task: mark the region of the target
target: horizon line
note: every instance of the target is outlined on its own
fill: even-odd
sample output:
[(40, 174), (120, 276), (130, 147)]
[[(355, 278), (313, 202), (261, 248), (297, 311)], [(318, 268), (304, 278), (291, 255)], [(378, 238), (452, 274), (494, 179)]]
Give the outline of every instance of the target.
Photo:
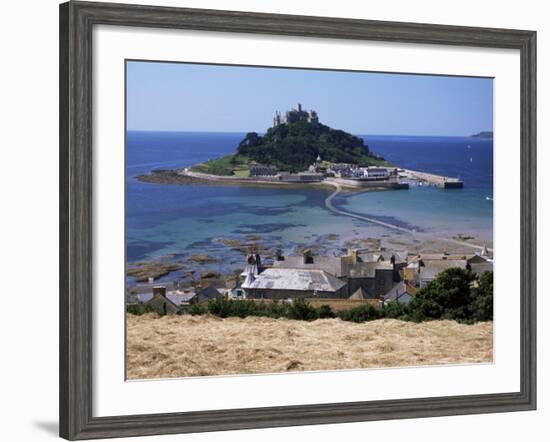
[[(202, 130), (181, 130), (173, 129), (169, 130), (155, 129), (131, 129), (127, 128), (125, 132), (151, 132), (174, 133), (201, 133), (224, 134), (244, 134), (254, 132), (261, 134), (267, 131), (252, 131), (248, 130), (242, 131), (224, 131)], [(456, 137), (471, 138), (480, 133), (494, 133), (494, 130), (483, 130), (467, 135), (445, 134), (412, 134), (380, 133), (363, 134), (361, 133), (350, 133), (356, 136), (390, 136), (413, 137)]]

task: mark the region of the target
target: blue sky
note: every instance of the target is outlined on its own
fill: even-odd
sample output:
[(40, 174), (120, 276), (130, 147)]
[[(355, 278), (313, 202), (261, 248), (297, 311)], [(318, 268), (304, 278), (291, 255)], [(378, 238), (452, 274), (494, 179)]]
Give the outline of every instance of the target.
[(177, 63), (127, 62), (127, 126), (129, 130), (245, 132), (250, 131), (264, 132), (272, 123), (274, 110), (286, 111), (300, 102), (304, 108), (317, 110), (321, 123), (356, 134), (431, 135), (465, 136), (492, 129), (493, 113), (493, 87), (491, 79), (477, 78), (370, 73), (184, 64)]

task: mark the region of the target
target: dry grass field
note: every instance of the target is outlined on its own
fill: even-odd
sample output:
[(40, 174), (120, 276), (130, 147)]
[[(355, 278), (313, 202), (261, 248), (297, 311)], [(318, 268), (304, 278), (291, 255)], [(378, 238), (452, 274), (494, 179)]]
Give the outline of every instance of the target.
[(159, 317), (154, 314), (139, 316), (127, 315), (127, 363), (129, 379), (167, 378), (172, 377), (344, 369), (486, 362), (493, 361), (493, 322), (464, 325), (451, 321), (439, 321), (416, 323), (384, 319), (359, 324), (333, 319), (326, 319), (310, 322), (258, 317), (220, 319), (213, 316), (169, 316)]

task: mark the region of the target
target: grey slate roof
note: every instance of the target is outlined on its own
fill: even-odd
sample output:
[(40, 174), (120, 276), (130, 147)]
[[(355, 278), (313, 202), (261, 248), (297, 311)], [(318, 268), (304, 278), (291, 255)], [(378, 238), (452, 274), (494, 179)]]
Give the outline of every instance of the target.
[(272, 265), (276, 268), (302, 269), (321, 270), (338, 277), (343, 276), (342, 271), (342, 257), (322, 256), (313, 256), (313, 264), (305, 264), (303, 256), (299, 256), (285, 256), (285, 259), (281, 261), (275, 261)]
[[(166, 298), (177, 306), (181, 306), (181, 305), (190, 301), (197, 295), (193, 292), (187, 292), (171, 291), (166, 294)], [(146, 303), (153, 298), (153, 292), (147, 293), (141, 293), (136, 295), (139, 303)]]
[[(274, 268), (305, 269), (322, 270), (336, 277), (348, 277), (374, 278), (376, 269), (390, 270), (393, 268), (390, 260), (392, 253), (383, 251), (379, 252), (368, 253), (359, 255), (360, 260), (357, 263), (353, 264), (350, 256), (340, 256), (336, 257), (330, 256), (313, 256), (313, 263), (305, 264), (303, 256), (286, 256), (284, 260), (274, 262)], [(406, 262), (407, 253), (395, 252), (396, 262)]]
[(215, 288), (211, 286), (210, 286), (201, 290), (198, 295), (200, 301), (213, 300), (218, 298), (222, 296), (220, 292)]
[(470, 263), (470, 267), (472, 272), (479, 274), (481, 274), (486, 271), (493, 271), (493, 263), (489, 261), (485, 261), (487, 262), (480, 262)]
[(402, 281), (398, 283), (383, 296), (384, 301), (396, 301), (407, 304), (411, 300), (411, 296), (407, 292), (405, 283)]
[(363, 262), (386, 261), (390, 261), (393, 254), (396, 263), (403, 263), (407, 262), (408, 255), (408, 251), (394, 251), (380, 250), (382, 251), (377, 251), (359, 252), (358, 255)]
[(362, 300), (367, 299), (367, 297), (361, 287), (360, 287), (347, 299), (354, 300)]
[(260, 274), (251, 281), (247, 281), (241, 286), (246, 289), (296, 290), (303, 291), (310, 291), (314, 290), (326, 292), (336, 292), (346, 285), (344, 282), (322, 270), (310, 270), (279, 268), (269, 268)]
[(419, 275), (421, 280), (430, 280), (435, 279), (438, 274), (450, 268), (459, 267), (457, 268), (467, 269), (467, 261), (460, 259), (443, 259), (441, 260), (423, 260), (424, 266), (420, 268), (420, 273)]

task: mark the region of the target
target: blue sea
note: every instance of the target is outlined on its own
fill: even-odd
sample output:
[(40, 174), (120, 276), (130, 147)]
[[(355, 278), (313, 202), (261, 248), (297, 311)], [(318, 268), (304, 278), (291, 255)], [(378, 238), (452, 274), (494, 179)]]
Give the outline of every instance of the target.
[[(323, 254), (340, 254), (348, 242), (354, 238), (369, 237), (376, 238), (402, 235), (386, 228), (332, 213), (323, 204), (330, 190), (302, 189), (284, 189), (199, 185), (168, 185), (144, 183), (134, 179), (137, 175), (147, 173), (154, 169), (181, 168), (234, 152), (244, 133), (139, 132), (128, 132), (126, 154), (126, 238), (128, 262), (158, 259), (184, 259), (192, 254), (209, 254), (218, 260), (209, 267), (226, 273), (242, 266), (242, 251), (234, 244), (256, 242), (260, 237), (264, 248), (279, 248), (285, 253), (291, 253), (298, 248), (315, 244)], [(490, 139), (450, 137), (386, 136), (363, 136), (370, 149), (400, 167), (462, 178), (465, 188), (448, 190), (426, 186), (414, 186), (407, 190), (340, 194), (333, 202), (339, 208), (424, 232), (450, 237), (458, 234), (473, 235), (481, 241), (492, 241), (493, 217), (493, 145)]]

